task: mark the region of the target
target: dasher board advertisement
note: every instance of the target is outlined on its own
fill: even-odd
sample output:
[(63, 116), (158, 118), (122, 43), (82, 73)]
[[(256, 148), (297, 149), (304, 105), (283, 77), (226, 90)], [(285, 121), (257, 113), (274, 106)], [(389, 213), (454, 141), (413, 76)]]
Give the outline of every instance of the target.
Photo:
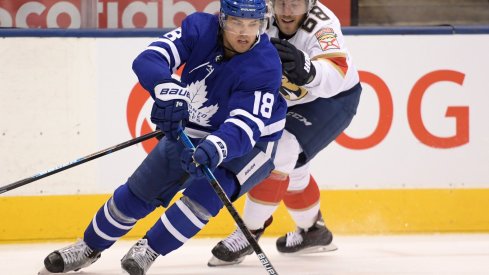
[[(220, 4), (218, 0), (147, 0), (143, 1), (129, 0), (116, 1), (112, 0), (45, 0), (39, 1), (19, 0), (15, 1), (7, 0), (0, 0), (0, 27), (31, 28), (120, 28), (124, 29), (131, 28), (171, 28), (179, 26), (184, 17), (196, 11), (212, 13), (218, 13)], [(321, 2), (328, 6), (338, 17), (344, 26), (350, 25), (352, 5), (351, 0), (322, 0)]]

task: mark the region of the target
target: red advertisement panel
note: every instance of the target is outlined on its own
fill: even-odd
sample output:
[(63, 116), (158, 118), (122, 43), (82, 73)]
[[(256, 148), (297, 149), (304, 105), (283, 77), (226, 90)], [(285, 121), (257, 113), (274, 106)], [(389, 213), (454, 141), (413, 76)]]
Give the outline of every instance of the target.
[[(63, 1), (57, 0), (45, 0), (39, 1), (19, 0), (15, 1), (7, 0), (0, 0), (0, 27), (35, 28), (79, 28), (83, 27), (100, 28), (172, 28), (179, 25), (185, 16), (197, 11), (212, 13), (217, 13), (219, 8), (219, 0), (118, 0), (67, 0)], [(350, 24), (351, 0), (320, 0), (335, 12), (345, 26)]]
[(0, 27), (34, 28), (81, 28), (81, 19), (80, 6), (81, 0), (67, 0), (63, 1), (55, 0), (31, 1), (27, 0), (18, 0), (14, 1), (10, 0), (0, 0)]
[(98, 23), (100, 28), (170, 28), (179, 26), (184, 17), (197, 11), (213, 13), (217, 12), (219, 8), (219, 1), (215, 0), (195, 0), (191, 1), (183, 0), (136, 1), (130, 0), (115, 1), (111, 0), (99, 0), (99, 10)]

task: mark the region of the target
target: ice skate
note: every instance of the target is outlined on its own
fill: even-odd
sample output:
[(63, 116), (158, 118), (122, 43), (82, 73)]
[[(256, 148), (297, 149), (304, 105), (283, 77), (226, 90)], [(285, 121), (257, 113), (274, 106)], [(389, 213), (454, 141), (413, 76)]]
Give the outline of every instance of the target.
[[(225, 239), (219, 242), (212, 250), (213, 257), (208, 261), (208, 266), (213, 267), (220, 266), (235, 265), (241, 263), (247, 255), (251, 255), (254, 251), (248, 241), (240, 229), (238, 228), (229, 236)], [(265, 223), (264, 228), (256, 230), (251, 231), (257, 241), (264, 232), (267, 227), (271, 224), (273, 220), (271, 216)]]
[(308, 229), (297, 228), (295, 232), (290, 232), (283, 236), (277, 239), (276, 244), (277, 250), (282, 253), (293, 254), (303, 254), (324, 252), (337, 250), (337, 247), (332, 243), (333, 235), (325, 225), (321, 213), (319, 212), (317, 221)]
[(131, 248), (127, 253), (121, 260), (121, 266), (124, 271), (131, 275), (144, 275), (159, 255), (159, 254), (152, 249), (148, 244), (147, 239), (141, 239), (134, 245)]
[(55, 251), (49, 254), (44, 260), (44, 264), (45, 268), (41, 270), (38, 274), (63, 273), (71, 271), (77, 271), (92, 264), (100, 258), (102, 252), (95, 251), (88, 246), (83, 240), (79, 240), (79, 241), (61, 249)]

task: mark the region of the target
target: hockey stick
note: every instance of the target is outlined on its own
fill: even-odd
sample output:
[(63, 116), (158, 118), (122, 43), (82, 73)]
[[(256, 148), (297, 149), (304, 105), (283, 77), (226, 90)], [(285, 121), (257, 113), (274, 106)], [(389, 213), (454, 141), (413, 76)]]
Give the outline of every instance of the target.
[(46, 171), (4, 186), (0, 188), (0, 194), (4, 193), (27, 184), (57, 173), (89, 161), (125, 148), (149, 139), (163, 134), (160, 130), (156, 130), (152, 132), (116, 145), (106, 149), (97, 152), (75, 160), (68, 163)]
[[(262, 264), (265, 268), (268, 274), (278, 274), (272, 265), (268, 258), (262, 250), (257, 241), (246, 226), (226, 194), (210, 169), (205, 165), (202, 166), (203, 170), (208, 180), (216, 193), (229, 212), (236, 223), (250, 244)], [(196, 149), (192, 142), (183, 130), (180, 127), (179, 131), (179, 135), (186, 148)]]

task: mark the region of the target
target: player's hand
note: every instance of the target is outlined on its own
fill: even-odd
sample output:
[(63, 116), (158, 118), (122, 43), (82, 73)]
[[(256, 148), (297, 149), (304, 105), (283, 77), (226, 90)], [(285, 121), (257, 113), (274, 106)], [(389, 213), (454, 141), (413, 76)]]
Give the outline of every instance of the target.
[(155, 87), (155, 101), (152, 108), (151, 115), (151, 121), (158, 126), (157, 128), (161, 129), (169, 139), (178, 140), (178, 129), (181, 125), (182, 129), (186, 126), (189, 118), (188, 104), (190, 101), (187, 89), (181, 82), (172, 79), (167, 82), (160, 84)]
[(195, 150), (187, 148), (182, 152), (181, 159), (182, 168), (186, 171), (192, 176), (199, 178), (206, 176), (205, 175), (201, 165), (205, 165), (212, 171), (219, 165), (222, 160), (218, 150), (215, 145), (211, 141), (204, 139), (196, 148)]
[(316, 72), (315, 68), (307, 54), (298, 49), (293, 45), (285, 39), (271, 38), (271, 42), (277, 49), (282, 63), (283, 73), (288, 79), (292, 83), (299, 86), (302, 86), (311, 82), (315, 76)]

